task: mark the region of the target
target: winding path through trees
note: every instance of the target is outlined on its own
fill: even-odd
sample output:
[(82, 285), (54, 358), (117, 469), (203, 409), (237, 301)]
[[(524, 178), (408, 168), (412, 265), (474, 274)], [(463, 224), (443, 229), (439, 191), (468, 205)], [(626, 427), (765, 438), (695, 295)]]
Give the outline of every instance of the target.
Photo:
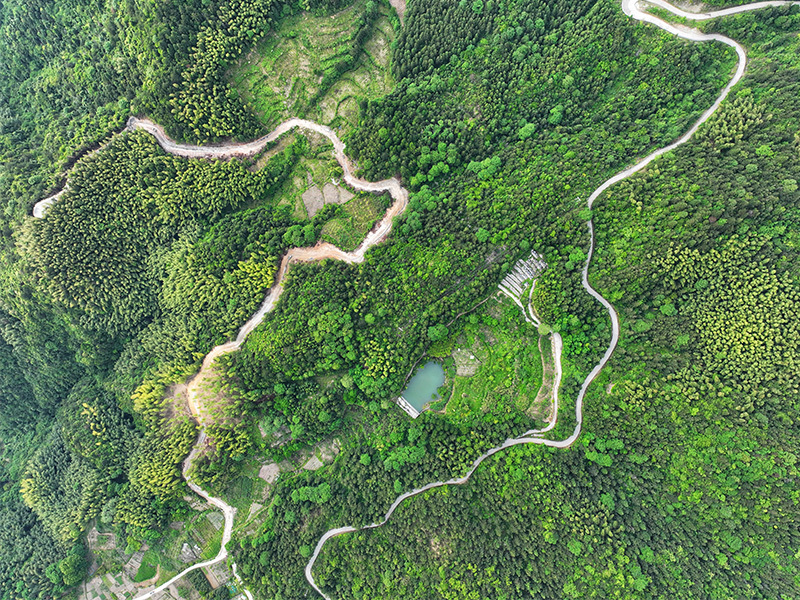
[[(188, 393), (191, 410), (196, 414), (195, 399), (199, 383), (209, 372), (216, 358), (239, 348), (247, 336), (274, 307), (282, 292), (282, 284), (290, 263), (321, 260), (329, 258), (352, 263), (361, 263), (367, 250), (384, 240), (390, 232), (394, 217), (402, 213), (408, 203), (408, 193), (395, 178), (378, 182), (368, 182), (354, 177), (352, 165), (344, 153), (345, 145), (330, 128), (303, 119), (292, 119), (282, 124), (269, 134), (250, 143), (213, 146), (198, 146), (179, 144), (170, 139), (159, 125), (149, 120), (130, 117), (126, 130), (142, 129), (153, 135), (166, 152), (188, 158), (213, 158), (250, 157), (293, 128), (301, 128), (317, 132), (332, 141), (336, 158), (343, 168), (345, 182), (356, 189), (373, 192), (390, 192), (394, 202), (383, 218), (354, 252), (345, 252), (330, 244), (323, 243), (311, 248), (296, 248), (289, 251), (283, 259), (274, 284), (258, 311), (240, 330), (235, 340), (216, 347), (205, 357), (202, 368), (189, 384)], [(305, 568), (305, 575), (310, 585), (323, 597), (330, 600), (317, 585), (312, 574), (314, 564), (327, 541), (341, 534), (380, 527), (386, 523), (400, 504), (409, 498), (438, 487), (465, 484), (484, 460), (510, 447), (523, 444), (540, 444), (555, 448), (568, 448), (576, 441), (581, 432), (583, 421), (583, 401), (590, 385), (611, 358), (619, 339), (619, 319), (611, 303), (595, 290), (588, 281), (588, 270), (594, 250), (594, 234), (593, 223), (590, 219), (587, 223), (590, 236), (589, 252), (582, 271), (582, 283), (587, 292), (605, 307), (612, 322), (611, 341), (602, 358), (584, 380), (577, 397), (575, 407), (576, 425), (571, 435), (563, 440), (550, 440), (541, 436), (556, 425), (557, 412), (546, 429), (526, 431), (518, 437), (509, 439), (476, 458), (468, 472), (461, 477), (431, 483), (397, 497), (381, 521), (362, 527), (342, 527), (329, 530), (322, 536)], [(738, 64), (734, 75), (715, 101), (679, 140), (654, 152), (607, 180), (588, 197), (587, 206), (591, 208), (595, 200), (611, 186), (641, 170), (658, 157), (689, 141), (701, 125), (711, 117), (744, 74), (747, 58), (744, 48), (733, 40), (719, 34), (708, 34), (680, 25), (674, 25), (641, 10), (639, 0), (620, 0), (624, 13), (634, 19), (654, 25), (678, 37), (695, 42), (717, 41), (734, 48), (738, 56)], [(224, 561), (228, 555), (225, 545), (230, 540), (236, 510), (221, 500), (212, 497), (193, 482), (187, 474), (205, 439), (205, 431), (201, 430), (197, 443), (183, 464), (183, 473), (190, 488), (209, 502), (222, 510), (225, 517), (222, 547), (215, 558), (194, 565), (155, 589), (136, 599), (145, 600), (164, 590), (190, 571)], [(649, 0), (649, 4), (665, 9), (676, 16), (690, 20), (706, 20), (775, 6), (800, 5), (798, 1), (781, 0), (762, 2), (705, 13), (690, 13), (672, 6), (663, 0)], [(33, 210), (33, 217), (42, 218), (48, 209), (66, 190), (37, 203)], [(244, 592), (252, 600), (252, 594)]]

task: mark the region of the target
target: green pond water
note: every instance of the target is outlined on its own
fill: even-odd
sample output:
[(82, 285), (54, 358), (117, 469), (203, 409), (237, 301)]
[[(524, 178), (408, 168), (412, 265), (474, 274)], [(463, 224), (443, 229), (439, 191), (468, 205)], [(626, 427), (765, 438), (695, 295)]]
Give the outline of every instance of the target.
[(402, 395), (414, 408), (421, 412), (425, 404), (432, 400), (439, 399), (437, 389), (445, 383), (445, 376), (443, 368), (438, 362), (430, 361), (420, 368), (411, 380)]

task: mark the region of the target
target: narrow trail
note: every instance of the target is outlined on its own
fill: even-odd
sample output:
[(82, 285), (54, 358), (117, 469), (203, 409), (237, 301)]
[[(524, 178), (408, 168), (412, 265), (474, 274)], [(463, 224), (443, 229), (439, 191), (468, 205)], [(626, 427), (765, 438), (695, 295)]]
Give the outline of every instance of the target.
[[(352, 164), (344, 153), (345, 146), (332, 129), (303, 119), (291, 119), (281, 124), (271, 133), (252, 142), (209, 146), (197, 146), (176, 143), (167, 136), (161, 126), (149, 120), (130, 117), (125, 130), (144, 130), (152, 135), (166, 152), (186, 158), (222, 159), (252, 157), (267, 145), (295, 127), (317, 132), (332, 141), (336, 158), (343, 170), (345, 183), (356, 189), (371, 192), (390, 192), (394, 202), (383, 218), (354, 252), (345, 252), (330, 244), (322, 243), (314, 247), (290, 249), (283, 259), (274, 284), (258, 311), (240, 330), (235, 340), (215, 347), (205, 358), (201, 369), (188, 385), (187, 395), (192, 412), (199, 417), (196, 402), (198, 388), (211, 371), (215, 358), (239, 349), (249, 334), (275, 306), (283, 290), (282, 285), (290, 264), (328, 259), (340, 260), (350, 263), (360, 263), (369, 249), (384, 240), (391, 231), (393, 218), (401, 214), (408, 204), (408, 193), (395, 178), (378, 182), (368, 182), (354, 177)], [(619, 339), (619, 319), (611, 303), (595, 290), (588, 281), (588, 270), (594, 251), (595, 240), (592, 220), (587, 222), (590, 238), (588, 255), (582, 270), (582, 285), (608, 312), (612, 326), (611, 341), (602, 358), (586, 377), (576, 398), (575, 409), (576, 425), (571, 435), (563, 440), (549, 440), (540, 436), (556, 426), (557, 411), (547, 429), (527, 431), (515, 438), (509, 439), (476, 458), (468, 472), (461, 477), (431, 483), (398, 496), (392, 504), (381, 521), (362, 527), (342, 527), (329, 530), (322, 536), (305, 568), (305, 576), (311, 586), (326, 600), (332, 600), (317, 586), (312, 573), (313, 567), (326, 542), (337, 535), (380, 527), (386, 523), (400, 504), (407, 499), (438, 487), (465, 484), (481, 463), (495, 454), (511, 447), (524, 444), (538, 444), (556, 448), (569, 448), (581, 434), (583, 419), (583, 402), (590, 385), (611, 358)], [(733, 40), (719, 34), (706, 34), (684, 26), (671, 24), (639, 9), (639, 0), (621, 0), (622, 10), (631, 18), (654, 25), (678, 37), (695, 42), (716, 41), (734, 48), (738, 56), (738, 64), (734, 75), (713, 104), (679, 140), (648, 155), (632, 166), (611, 177), (594, 191), (586, 201), (590, 209), (595, 200), (611, 186), (641, 170), (658, 157), (689, 141), (701, 125), (711, 117), (744, 74), (747, 58), (743, 47)], [(202, 449), (207, 436), (201, 424), (201, 432), (193, 449), (183, 464), (183, 473), (190, 488), (207, 501), (222, 510), (225, 517), (222, 547), (215, 558), (195, 564), (155, 589), (140, 596), (135, 600), (145, 600), (166, 589), (188, 572), (221, 562), (229, 556), (224, 545), (230, 540), (236, 510), (220, 499), (212, 497), (190, 479), (188, 474), (193, 460)], [(690, 13), (674, 7), (663, 0), (649, 0), (649, 4), (660, 7), (679, 17), (694, 20), (706, 20), (775, 6), (800, 5), (798, 1), (776, 1), (762, 2), (705, 13)], [(62, 191), (37, 203), (33, 209), (33, 217), (43, 218), (48, 210), (68, 189), (68, 183)], [(560, 357), (561, 340), (558, 336), (558, 351), (553, 354)], [(240, 581), (234, 562), (231, 569)], [(243, 590), (247, 597), (252, 600), (251, 592)]]
[[(536, 434), (542, 434), (550, 431), (556, 426), (559, 403), (559, 392), (562, 375), (562, 364), (563, 340), (559, 332), (553, 330), (550, 335), (551, 352), (553, 357), (553, 370), (554, 374), (552, 386), (550, 386), (550, 395), (552, 399), (550, 418), (546, 427), (542, 429), (536, 430)], [(532, 304), (532, 297), (537, 280), (534, 280), (529, 293), (528, 308), (528, 312), (534, 323), (538, 328), (541, 322)], [(545, 372), (546, 369), (544, 356), (542, 352), (542, 363), (543, 371), (542, 386), (544, 386)], [(539, 349), (541, 354), (541, 343), (543, 336), (540, 339)], [(537, 402), (539, 395), (537, 394)]]

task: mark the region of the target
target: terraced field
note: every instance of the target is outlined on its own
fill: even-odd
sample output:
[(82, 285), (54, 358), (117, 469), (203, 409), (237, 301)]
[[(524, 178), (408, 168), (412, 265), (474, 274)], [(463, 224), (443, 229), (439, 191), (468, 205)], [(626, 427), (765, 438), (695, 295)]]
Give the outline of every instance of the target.
[[(357, 122), (359, 109), (358, 98), (376, 98), (386, 94), (395, 86), (389, 70), (389, 46), (396, 36), (392, 22), (398, 19), (392, 10), (381, 6), (370, 36), (366, 40), (352, 67), (340, 75), (336, 74), (336, 65), (347, 58), (356, 44), (360, 20), (369, 1), (359, 0), (344, 10), (332, 16), (317, 16), (307, 13), (295, 15), (283, 21), (278, 30), (264, 39), (259, 45), (244, 56), (231, 71), (230, 77), (236, 88), (266, 127), (272, 127), (289, 117), (302, 116), (328, 125), (348, 128)], [(327, 90), (320, 88), (331, 83)]]

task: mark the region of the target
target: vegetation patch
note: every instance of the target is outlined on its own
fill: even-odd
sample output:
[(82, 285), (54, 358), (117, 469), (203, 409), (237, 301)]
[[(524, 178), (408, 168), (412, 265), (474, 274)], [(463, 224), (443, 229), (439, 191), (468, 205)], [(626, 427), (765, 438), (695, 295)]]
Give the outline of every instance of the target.
[(546, 414), (547, 406), (537, 404), (536, 400), (542, 381), (542, 364), (539, 349), (539, 335), (534, 325), (525, 321), (518, 306), (505, 296), (498, 296), (485, 304), (474, 314), (470, 316), (453, 352), (461, 372), (456, 375), (447, 409), (449, 414), (460, 415), (472, 411), (487, 411), (498, 405), (507, 405), (541, 420)]
[(389, 18), (392, 10), (386, 3), (370, 0), (359, 0), (331, 15), (302, 12), (284, 19), (275, 32), (266, 36), (258, 45), (244, 55), (231, 70), (229, 77), (234, 87), (267, 129), (291, 117), (303, 116), (325, 124), (341, 125), (349, 129), (357, 123), (359, 101), (380, 97), (391, 91), (394, 83), (389, 71), (389, 45), (394, 38), (394, 29)]
[(354, 250), (363, 240), (366, 234), (383, 215), (391, 203), (391, 199), (388, 195), (378, 196), (373, 194), (361, 193), (344, 204), (323, 227), (321, 234), (322, 239), (329, 242), (346, 251)]
[(133, 580), (134, 582), (138, 583), (152, 579), (156, 575), (157, 569), (157, 565), (152, 565), (148, 562), (143, 561), (138, 570)]

